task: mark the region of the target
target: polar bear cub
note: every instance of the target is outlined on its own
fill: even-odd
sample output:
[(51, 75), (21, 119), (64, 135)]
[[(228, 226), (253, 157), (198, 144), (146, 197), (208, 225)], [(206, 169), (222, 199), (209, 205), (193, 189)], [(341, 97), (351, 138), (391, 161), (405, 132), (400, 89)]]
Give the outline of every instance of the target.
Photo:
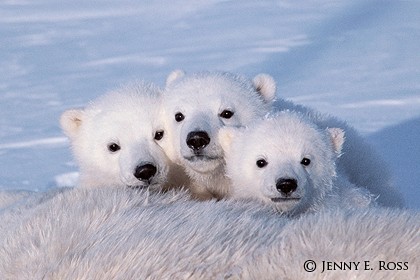
[(339, 207), (353, 208), (366, 207), (373, 201), (372, 196), (365, 190), (360, 189), (351, 184), (340, 174), (336, 174), (335, 162), (340, 155), (344, 140), (344, 131), (339, 128), (333, 128), (321, 129), (301, 114), (285, 111), (255, 122), (247, 128), (223, 128), (219, 134), (219, 140), (225, 152), (227, 175), (232, 181), (232, 190), (230, 196), (234, 198), (256, 198), (275, 207), (279, 211), (294, 214), (317, 211), (323, 208)]
[(231, 73), (221, 72), (203, 72), (186, 75), (181, 69), (173, 72), (168, 76), (165, 89), (163, 93), (163, 105), (166, 122), (167, 137), (160, 142), (162, 146), (171, 160), (183, 166), (191, 181), (191, 190), (198, 199), (221, 198), (225, 196), (230, 184), (225, 176), (223, 151), (217, 139), (219, 129), (225, 126), (232, 126), (237, 127), (247, 125), (256, 118), (264, 116), (270, 110), (270, 102), (275, 93), (275, 84), (270, 76), (262, 74), (258, 75), (252, 80)]
[(172, 160), (183, 166), (192, 180), (192, 189), (198, 198), (224, 197), (229, 191), (229, 181), (224, 175), (224, 157), (216, 136), (220, 128), (227, 126), (239, 127), (247, 125), (268, 113), (291, 110), (298, 112), (304, 115), (321, 128), (334, 127), (340, 128), (346, 131), (346, 140), (343, 147), (343, 155), (336, 162), (337, 168), (350, 182), (367, 190), (378, 197), (377, 201), (381, 206), (403, 207), (404, 203), (401, 194), (393, 185), (391, 175), (386, 164), (374, 150), (357, 131), (345, 122), (330, 116), (276, 97), (276, 85), (274, 80), (271, 76), (264, 74), (258, 75), (251, 80), (232, 73), (216, 72), (202, 72), (190, 74), (178, 70), (173, 72), (168, 76), (164, 95), (164, 115), (168, 137), (161, 142), (164, 149)]
[[(85, 187), (127, 186), (137, 188), (161, 188), (167, 181), (170, 168), (170, 163), (164, 152), (157, 143), (164, 137), (163, 124), (160, 117), (161, 96), (159, 88), (140, 82), (129, 85), (108, 93), (95, 100), (84, 109), (73, 109), (63, 112), (60, 121), (62, 129), (69, 138), (74, 155), (80, 168), (80, 186)], [(176, 184), (176, 179), (171, 181)]]

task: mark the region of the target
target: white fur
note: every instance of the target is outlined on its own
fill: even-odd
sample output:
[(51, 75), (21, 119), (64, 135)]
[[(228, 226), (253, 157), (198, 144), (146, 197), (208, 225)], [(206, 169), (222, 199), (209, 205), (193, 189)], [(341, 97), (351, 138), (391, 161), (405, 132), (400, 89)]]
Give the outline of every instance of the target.
[[(118, 188), (100, 188), (92, 189), (76, 188), (56, 191), (27, 198), (25, 203), (19, 201), (0, 212), (0, 225), (9, 220), (8, 226), (0, 228), (0, 279), (233, 279), (420, 279), (419, 261), (420, 239), (419, 213), (392, 209), (370, 208), (359, 211), (337, 209), (303, 216), (298, 219), (289, 219), (274, 212), (269, 208), (253, 203), (239, 203), (227, 200), (199, 202), (190, 200), (188, 194), (182, 191), (157, 194)], [(370, 270), (332, 271), (321, 273), (322, 261), (349, 262), (370, 262)], [(408, 270), (383, 271), (379, 269), (379, 261), (408, 262)], [(316, 272), (306, 272), (303, 268), (306, 260), (314, 260), (317, 264)]]
[[(162, 141), (162, 146), (170, 159), (182, 165), (192, 180), (192, 190), (198, 198), (223, 197), (226, 193), (226, 187), (227, 183), (224, 176), (224, 162), (222, 150), (217, 140), (218, 129), (225, 126), (242, 126), (249, 123), (258, 116), (263, 116), (269, 109), (269, 102), (264, 100), (269, 100), (275, 94), (274, 82), (263, 75), (256, 77), (255, 82), (230, 73), (214, 72), (197, 73), (188, 75), (178, 69), (169, 75), (164, 93), (164, 112), (167, 123), (166, 128), (168, 132), (168, 137)], [(188, 134), (197, 131), (206, 132), (210, 141), (208, 145), (197, 154), (187, 144)], [(226, 110), (234, 113), (231, 118), (225, 118), (219, 115)], [(186, 118), (180, 122), (175, 121), (176, 113), (182, 113)]]
[[(371, 203), (371, 196), (366, 192), (356, 188), (342, 176), (336, 174), (335, 161), (340, 156), (344, 138), (344, 131), (338, 128), (319, 129), (317, 126), (300, 114), (292, 112), (281, 112), (276, 115), (256, 121), (247, 128), (225, 128), (220, 131), (219, 140), (225, 152), (226, 170), (227, 176), (231, 179), (232, 187), (231, 198), (252, 198), (259, 199), (281, 211), (293, 214), (298, 214), (309, 211), (317, 211), (323, 208), (340, 207), (365, 207)], [(289, 192), (282, 191), (280, 182), (284, 180), (293, 181), (296, 189)], [(266, 166), (258, 166), (259, 159), (265, 161)], [(304, 159), (311, 162), (307, 165), (303, 164)]]
[[(70, 139), (73, 151), (80, 168), (80, 186), (85, 187), (127, 186), (134, 187), (145, 187), (160, 188), (167, 180), (170, 165), (169, 160), (154, 138), (156, 131), (163, 131), (163, 122), (161, 118), (161, 103), (160, 90), (153, 86), (143, 83), (135, 83), (103, 95), (84, 109), (72, 109), (63, 113), (60, 120), (63, 130)], [(136, 178), (135, 173), (136, 168), (145, 164), (153, 164), (157, 169), (156, 174), (148, 181)], [(120, 150), (113, 152), (107, 148), (112, 142), (120, 146)], [(176, 179), (171, 179), (173, 184), (177, 183)]]

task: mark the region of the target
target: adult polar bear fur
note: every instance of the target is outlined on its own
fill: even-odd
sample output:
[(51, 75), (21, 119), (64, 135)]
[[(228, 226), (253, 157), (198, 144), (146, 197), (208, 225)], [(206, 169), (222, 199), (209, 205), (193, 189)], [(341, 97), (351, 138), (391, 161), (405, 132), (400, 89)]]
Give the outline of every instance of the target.
[(157, 143), (164, 137), (163, 123), (161, 112), (161, 91), (155, 86), (142, 82), (135, 82), (101, 96), (82, 109), (71, 109), (64, 112), (60, 118), (61, 127), (70, 140), (73, 153), (80, 168), (80, 187), (99, 187), (115, 186), (140, 188), (145, 187), (156, 189), (169, 186), (168, 181), (171, 185), (184, 184), (186, 176), (181, 178), (180, 168), (170, 162), (166, 155)]
[(219, 131), (219, 141), (224, 150), (226, 165), (226, 175), (230, 178), (232, 185), (229, 197), (236, 198), (258, 199), (282, 212), (286, 212), (291, 215), (301, 214), (305, 212), (315, 212), (325, 208), (361, 208), (369, 206), (374, 199), (368, 192), (353, 185), (341, 174), (337, 174), (335, 163), (341, 154), (345, 136), (345, 132), (339, 128), (333, 128), (321, 129), (301, 114), (295, 112), (283, 111), (256, 121), (245, 128), (224, 127)]
[(197, 198), (203, 199), (224, 197), (227, 192), (229, 183), (224, 174), (224, 160), (222, 150), (217, 140), (218, 129), (225, 126), (245, 126), (255, 118), (264, 116), (269, 110), (270, 102), (264, 100), (263, 95), (274, 94), (274, 89), (269, 87), (271, 83), (266, 83), (263, 75), (258, 75), (252, 81), (243, 77), (231, 73), (213, 72), (198, 73), (186, 76), (183, 71), (174, 71), (168, 76), (165, 89), (163, 93), (163, 107), (166, 124), (165, 130), (168, 136), (160, 142), (162, 146), (171, 160), (183, 166), (191, 179), (191, 190)]
[[(419, 213), (396, 209), (370, 208), (359, 211), (340, 210), (322, 211), (295, 219), (290, 219), (275, 212), (264, 204), (252, 203), (240, 203), (230, 200), (198, 202), (190, 199), (188, 193), (183, 191), (172, 191), (160, 194), (117, 188), (74, 188), (76, 189), (55, 190), (53, 194), (45, 194), (46, 199), (39, 199), (43, 195), (25, 197), (25, 202), (18, 201), (0, 210), (0, 225), (7, 219), (9, 226), (0, 228), (0, 279), (326, 279), (350, 278), (359, 279), (419, 279), (420, 221)], [(323, 261), (334, 262), (360, 262), (359, 266), (346, 271), (332, 270), (322, 272)], [(317, 267), (313, 273), (304, 270), (312, 268)], [(369, 263), (369, 269), (365, 269), (365, 262)], [(305, 264), (309, 259), (315, 263)], [(402, 270), (397, 269), (398, 262)]]
[(266, 74), (259, 74), (251, 80), (231, 73), (219, 72), (206, 72), (187, 74), (180, 70), (175, 70), (168, 76), (164, 93), (164, 102), (165, 118), (167, 122), (168, 138), (162, 142), (165, 150), (170, 158), (184, 166), (193, 183), (193, 190), (202, 197), (224, 197), (229, 191), (229, 180), (225, 177), (223, 155), (216, 136), (220, 127), (231, 126), (237, 127), (248, 125), (254, 120), (270, 112), (289, 110), (297, 111), (307, 115), (313, 122), (321, 128), (336, 127), (346, 131), (346, 141), (343, 147), (343, 154), (337, 162), (337, 169), (348, 178), (350, 182), (358, 186), (363, 187), (377, 197), (377, 203), (384, 206), (403, 207), (402, 195), (392, 185), (389, 168), (369, 144), (361, 137), (357, 131), (345, 122), (328, 115), (319, 113), (311, 109), (276, 97), (276, 85), (274, 79)]

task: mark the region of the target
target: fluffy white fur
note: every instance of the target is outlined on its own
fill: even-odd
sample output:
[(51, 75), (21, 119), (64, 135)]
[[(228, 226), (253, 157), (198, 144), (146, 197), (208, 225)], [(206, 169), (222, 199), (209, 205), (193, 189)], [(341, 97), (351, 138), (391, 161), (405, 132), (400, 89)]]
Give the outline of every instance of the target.
[[(170, 159), (182, 165), (192, 180), (191, 188), (196, 197), (200, 198), (225, 197), (228, 183), (224, 175), (224, 164), (223, 153), (217, 139), (218, 130), (225, 126), (242, 126), (247, 124), (257, 117), (263, 116), (269, 109), (269, 100), (274, 97), (275, 87), (271, 77), (261, 74), (251, 80), (230, 73), (214, 72), (206, 72), (187, 75), (182, 71), (178, 70), (171, 73), (168, 77), (163, 96), (164, 112), (168, 137), (160, 142)], [(207, 143), (195, 150), (190, 143), (191, 136), (198, 133), (205, 134)], [(200, 136), (198, 142), (204, 138)], [(176, 121), (177, 116), (181, 118)]]
[(219, 141), (224, 150), (226, 165), (226, 174), (231, 180), (232, 185), (229, 197), (258, 199), (282, 212), (286, 212), (290, 214), (300, 214), (304, 212), (313, 212), (325, 208), (341, 207), (352, 208), (367, 207), (372, 201), (371, 194), (353, 185), (343, 176), (336, 173), (335, 162), (340, 155), (344, 140), (344, 131), (339, 128), (320, 129), (308, 119), (302, 115), (295, 112), (280, 112), (273, 116), (257, 120), (246, 128), (222, 128), (219, 133)]
[[(26, 197), (24, 203), (20, 200), (0, 210), (0, 225), (7, 219), (9, 226), (0, 228), (0, 279), (263, 279), (419, 279), (420, 221), (419, 213), (393, 209), (369, 208), (362, 211), (353, 211), (336, 209), (302, 216), (298, 219), (289, 219), (276, 213), (263, 205), (223, 200), (199, 202), (190, 200), (186, 192), (171, 192), (161, 195), (120, 188), (103, 188), (91, 189), (77, 188), (56, 191), (48, 194)], [(321, 272), (322, 261), (370, 262), (372, 270), (334, 271)], [(383, 271), (379, 269), (379, 261), (407, 262), (408, 270)], [(318, 266), (315, 272), (306, 272), (303, 268), (306, 260), (315, 260)]]
[[(177, 166), (171, 163), (157, 143), (156, 134), (163, 132), (163, 121), (161, 117), (161, 97), (159, 89), (151, 85), (139, 82), (121, 88), (106, 94), (93, 101), (90, 105), (83, 109), (74, 109), (64, 112), (61, 117), (60, 122), (65, 134), (69, 137), (74, 154), (80, 168), (80, 186), (87, 187), (123, 186), (161, 188), (170, 176), (170, 183), (175, 185), (183, 183), (186, 176), (182, 177), (182, 173)], [(156, 167), (155, 174), (150, 177), (145, 175), (145, 168), (142, 174), (141, 167), (146, 165)], [(172, 172), (178, 176), (171, 176)]]

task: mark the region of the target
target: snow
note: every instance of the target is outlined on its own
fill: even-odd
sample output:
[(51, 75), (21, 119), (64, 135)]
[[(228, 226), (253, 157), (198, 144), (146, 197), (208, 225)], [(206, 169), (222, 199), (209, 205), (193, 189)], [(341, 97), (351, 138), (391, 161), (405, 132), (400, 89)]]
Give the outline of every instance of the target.
[(225, 70), (253, 76), (261, 72), (269, 73), (276, 79), (280, 96), (334, 115), (346, 120), (360, 131), (375, 146), (392, 168), (396, 185), (405, 195), (409, 207), (420, 209), (420, 162), (420, 1), (373, 0), (343, 1), (326, 0), (284, 1), (228, 1), (220, 0), (180, 1), (99, 1), (7, 0), (0, 3), (0, 189), (23, 189), (42, 190), (74, 183), (77, 179), (77, 167), (74, 162), (67, 141), (59, 127), (58, 120), (61, 113), (68, 108), (82, 107), (98, 95), (134, 79), (142, 79), (162, 85), (168, 73), (179, 67), (189, 72), (205, 70)]

